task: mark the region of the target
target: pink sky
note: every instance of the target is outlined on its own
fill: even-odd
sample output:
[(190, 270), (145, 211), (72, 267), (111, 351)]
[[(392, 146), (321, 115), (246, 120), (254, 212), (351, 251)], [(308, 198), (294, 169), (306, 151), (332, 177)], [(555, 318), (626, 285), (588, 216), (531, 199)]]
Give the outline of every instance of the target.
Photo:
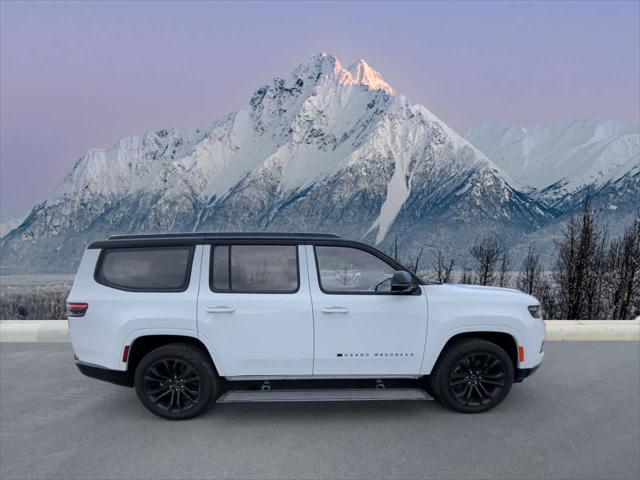
[(361, 56), (382, 73), (387, 82), (416, 103), (422, 103), (457, 130), (487, 119), (523, 125), (572, 118), (592, 117), (639, 123), (640, 39), (640, 3), (632, 2), (503, 2), (349, 3), (87, 2), (0, 2), (0, 209), (3, 213), (29, 209), (46, 198), (79, 156), (88, 148), (109, 146), (120, 138), (167, 126), (188, 130), (244, 105), (257, 87), (291, 71), (300, 62), (321, 51), (332, 53), (348, 64)]

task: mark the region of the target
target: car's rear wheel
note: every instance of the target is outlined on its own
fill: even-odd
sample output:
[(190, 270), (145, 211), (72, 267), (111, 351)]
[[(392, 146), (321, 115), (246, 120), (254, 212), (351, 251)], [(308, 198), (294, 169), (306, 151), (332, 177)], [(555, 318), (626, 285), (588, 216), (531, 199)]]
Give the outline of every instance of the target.
[(455, 411), (466, 413), (480, 413), (495, 407), (506, 397), (512, 386), (514, 375), (514, 365), (508, 354), (499, 345), (480, 339), (467, 339), (456, 343), (447, 349), (438, 364), (432, 377), (438, 400), (445, 406)]
[(211, 362), (206, 353), (202, 349), (188, 344), (173, 343), (155, 349), (142, 358), (136, 369), (134, 381), (136, 393), (145, 407), (155, 414), (164, 418), (177, 420), (191, 418), (203, 413), (215, 400), (220, 392), (219, 379)]

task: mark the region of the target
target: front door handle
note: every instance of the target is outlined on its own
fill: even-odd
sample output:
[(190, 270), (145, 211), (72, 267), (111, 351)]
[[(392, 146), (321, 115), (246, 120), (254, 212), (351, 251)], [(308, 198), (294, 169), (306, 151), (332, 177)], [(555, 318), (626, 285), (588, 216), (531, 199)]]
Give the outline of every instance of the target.
[(324, 307), (320, 310), (325, 313), (348, 313), (349, 309), (345, 307), (337, 306), (332, 306), (328, 307)]
[(205, 309), (207, 313), (232, 313), (236, 310), (232, 307), (226, 306), (217, 306), (213, 307), (208, 307)]

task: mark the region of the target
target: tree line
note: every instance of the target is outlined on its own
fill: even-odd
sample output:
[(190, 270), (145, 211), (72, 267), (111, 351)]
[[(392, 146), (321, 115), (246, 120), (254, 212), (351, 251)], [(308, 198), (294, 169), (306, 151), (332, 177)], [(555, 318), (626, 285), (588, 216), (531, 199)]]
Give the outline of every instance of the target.
[[(590, 199), (586, 198), (583, 202), (579, 213), (571, 216), (564, 229), (560, 240), (556, 242), (555, 260), (545, 267), (534, 243), (529, 246), (521, 265), (514, 265), (510, 251), (496, 235), (487, 235), (477, 238), (469, 250), (470, 264), (456, 269), (454, 259), (445, 257), (441, 250), (430, 264), (421, 269), (424, 249), (420, 249), (413, 257), (400, 262), (430, 280), (442, 283), (457, 283), (512, 287), (534, 296), (540, 300), (546, 319), (632, 319), (640, 315), (640, 214), (619, 238), (610, 239), (606, 229), (599, 221), (593, 210)], [(394, 242), (392, 255), (398, 260), (397, 237)]]
[[(510, 251), (496, 235), (487, 235), (476, 238), (468, 253), (471, 261), (468, 265), (460, 266), (439, 251), (428, 265), (425, 259), (424, 248), (419, 249), (411, 258), (399, 258), (398, 238), (393, 242), (391, 255), (413, 271), (430, 280), (442, 283), (462, 283), (516, 288), (539, 299), (546, 319), (631, 319), (640, 315), (640, 214), (620, 238), (610, 239), (605, 227), (600, 223), (594, 212), (589, 199), (585, 199), (579, 212), (568, 220), (561, 238), (556, 244), (555, 259), (548, 266), (544, 264), (534, 244), (530, 245), (522, 263), (515, 265)], [(65, 302), (71, 284), (60, 284), (47, 287), (0, 287), (0, 319), (66, 319)]]
[(24, 286), (20, 287), (11, 287), (3, 286), (0, 289), (0, 319), (4, 320), (8, 319), (31, 320), (36, 319), (49, 320), (66, 319), (66, 299), (72, 286), (70, 285), (57, 285), (51, 288), (45, 287)]

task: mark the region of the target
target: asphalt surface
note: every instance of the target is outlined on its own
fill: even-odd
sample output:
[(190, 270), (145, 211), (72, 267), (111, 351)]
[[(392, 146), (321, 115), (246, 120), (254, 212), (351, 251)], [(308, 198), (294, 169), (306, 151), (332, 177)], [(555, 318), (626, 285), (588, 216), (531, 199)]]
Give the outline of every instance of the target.
[(515, 386), (501, 407), (481, 415), (463, 415), (446, 411), (435, 402), (306, 403), (290, 404), (228, 404), (216, 406), (205, 415), (185, 422), (169, 422), (153, 416), (141, 406), (133, 390), (85, 378), (75, 369), (69, 344), (0, 344), (0, 478), (503, 478), (640, 479), (640, 342), (548, 343), (545, 363), (534, 376)]

